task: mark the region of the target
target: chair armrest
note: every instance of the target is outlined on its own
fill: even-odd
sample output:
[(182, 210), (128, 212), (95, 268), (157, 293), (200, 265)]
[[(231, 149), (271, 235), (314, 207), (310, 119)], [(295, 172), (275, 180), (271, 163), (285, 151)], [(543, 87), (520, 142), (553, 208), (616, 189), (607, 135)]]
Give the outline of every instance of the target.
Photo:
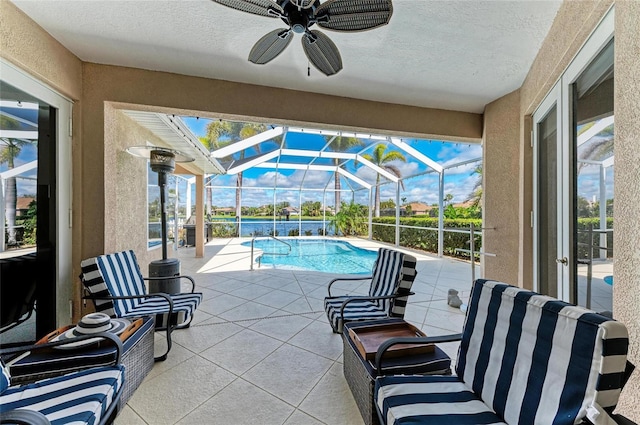
[(391, 347), (398, 344), (429, 344), (460, 341), (462, 338), (462, 334), (450, 334), (452, 335), (447, 335), (427, 337), (404, 337), (390, 338), (380, 345), (376, 353), (375, 360), (375, 365), (378, 372), (382, 371), (381, 364), (384, 353)]
[(362, 277), (342, 278), (337, 278), (330, 281), (328, 285), (328, 296), (330, 297), (332, 296), (331, 291), (331, 287), (335, 282), (340, 281), (357, 281), (368, 280), (372, 279), (372, 276), (366, 276)]
[(342, 303), (340, 311), (340, 317), (344, 320), (344, 312), (346, 305), (352, 302), (360, 300), (367, 300), (372, 301), (388, 299), (392, 299), (407, 296), (416, 294), (412, 292), (408, 292), (403, 294), (394, 294), (386, 296), (354, 296), (350, 297)]
[(15, 355), (7, 359), (9, 362), (24, 353), (29, 352), (35, 352), (61, 346), (67, 345), (67, 344), (89, 339), (102, 338), (106, 340), (108, 344), (113, 344), (116, 349), (116, 355), (114, 364), (120, 364), (123, 348), (122, 343), (118, 336), (108, 332), (86, 335), (82, 335), (68, 339), (37, 344), (1, 349), (0, 352), (0, 356), (4, 356)]
[(112, 300), (129, 299), (152, 298), (156, 297), (164, 298), (168, 302), (169, 306), (169, 310), (168, 314), (173, 314), (173, 302), (169, 294), (162, 293), (155, 293), (151, 294), (138, 295), (124, 296), (109, 296), (105, 295), (101, 296), (97, 295), (88, 295), (83, 297), (83, 299), (100, 300)]
[(173, 279), (174, 278), (186, 279), (190, 281), (191, 283), (191, 292), (192, 294), (195, 290), (195, 282), (193, 278), (189, 276), (185, 275), (176, 275), (178, 276), (158, 277), (143, 277), (143, 280), (148, 281), (152, 281), (165, 280), (169, 278)]
[(17, 409), (6, 412), (3, 412), (0, 418), (0, 424), (27, 425), (50, 425), (50, 421), (41, 413), (37, 411), (33, 410), (21, 409)]

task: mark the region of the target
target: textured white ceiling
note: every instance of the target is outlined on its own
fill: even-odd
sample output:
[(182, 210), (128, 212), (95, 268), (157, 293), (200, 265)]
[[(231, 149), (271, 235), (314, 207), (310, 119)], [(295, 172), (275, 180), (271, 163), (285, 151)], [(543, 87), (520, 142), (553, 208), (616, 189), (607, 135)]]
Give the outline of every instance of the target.
[(311, 75), (307, 76), (308, 63), (297, 34), (289, 47), (278, 57), (267, 65), (254, 65), (246, 60), (254, 42), (271, 30), (284, 27), (283, 21), (248, 14), (222, 6), (209, 0), (93, 0), (12, 0), (16, 5), (82, 60), (97, 63), (118, 65), (371, 100), (472, 112), (482, 112), (486, 104), (520, 86), (556, 14), (562, 0), (393, 0), (394, 11), (389, 25), (369, 31), (346, 33), (325, 30), (340, 50), (345, 68), (336, 75), (327, 77), (311, 67)]

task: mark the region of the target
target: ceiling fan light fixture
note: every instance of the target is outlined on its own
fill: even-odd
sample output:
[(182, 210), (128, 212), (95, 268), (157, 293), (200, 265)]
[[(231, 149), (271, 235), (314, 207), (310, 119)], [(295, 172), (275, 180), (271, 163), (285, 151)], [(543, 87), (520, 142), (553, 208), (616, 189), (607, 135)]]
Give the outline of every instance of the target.
[(294, 5), (299, 8), (306, 9), (311, 8), (316, 1), (317, 0), (290, 0), (290, 2)]

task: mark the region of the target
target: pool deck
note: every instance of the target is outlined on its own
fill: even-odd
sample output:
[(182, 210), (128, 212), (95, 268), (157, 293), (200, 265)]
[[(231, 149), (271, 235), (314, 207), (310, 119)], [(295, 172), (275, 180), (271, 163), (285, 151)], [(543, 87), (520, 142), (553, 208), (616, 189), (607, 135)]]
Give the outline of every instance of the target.
[[(165, 362), (157, 363), (116, 420), (116, 424), (217, 424), (310, 425), (315, 424), (358, 425), (363, 423), (342, 372), (342, 342), (340, 336), (332, 333), (323, 309), (327, 283), (337, 275), (318, 272), (261, 268), (250, 272), (250, 248), (239, 245), (250, 238), (216, 239), (206, 245), (204, 258), (194, 258), (195, 248), (184, 248), (169, 252), (169, 256), (181, 259), (182, 274), (192, 275), (204, 297), (191, 327), (174, 333), (174, 346)], [(416, 294), (410, 297), (405, 318), (431, 336), (461, 332), (465, 315), (445, 303), (449, 287), (459, 290), (463, 298), (468, 297), (471, 284), (471, 265), (467, 262), (408, 251), (418, 259), (418, 275), (412, 289)], [(381, 244), (369, 240), (347, 239), (355, 246), (376, 250)], [(458, 343), (448, 343), (441, 346), (454, 359)], [(361, 294), (368, 289), (362, 284), (350, 289), (350, 293)], [(156, 336), (157, 351), (164, 344), (163, 337)]]

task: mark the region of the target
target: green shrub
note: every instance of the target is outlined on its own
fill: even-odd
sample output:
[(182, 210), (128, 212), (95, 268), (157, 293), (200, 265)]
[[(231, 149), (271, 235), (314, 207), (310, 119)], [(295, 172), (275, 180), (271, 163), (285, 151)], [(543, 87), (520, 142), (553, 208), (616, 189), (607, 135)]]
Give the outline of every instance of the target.
[[(400, 225), (419, 227), (421, 229), (409, 228), (400, 228), (400, 246), (438, 253), (438, 219), (429, 217), (400, 217)], [(469, 249), (469, 232), (464, 233), (445, 231), (443, 241), (443, 254), (460, 257), (469, 257), (469, 253), (456, 252), (456, 248), (463, 249)], [(381, 217), (373, 219), (373, 239), (391, 244), (395, 243), (395, 217)], [(475, 247), (477, 251), (481, 245), (481, 236), (480, 229), (483, 221), (479, 219), (444, 219), (444, 228), (457, 228), (468, 230), (472, 222), (477, 230), (475, 237)], [(375, 223), (385, 224), (394, 226), (380, 226)]]
[[(589, 225), (592, 225), (594, 230), (600, 229), (600, 222), (599, 218), (580, 218), (577, 220), (578, 240), (578, 259), (588, 258), (589, 250), (589, 246), (596, 247), (600, 245), (600, 233), (593, 232), (593, 241), (589, 241), (589, 232), (588, 234)], [(607, 247), (609, 248), (607, 252), (607, 258), (613, 258), (613, 232), (607, 232)], [(606, 224), (606, 229), (613, 229), (613, 218), (608, 216)], [(592, 258), (600, 258), (600, 252), (599, 248), (592, 248)]]
[(212, 222), (210, 225), (210, 232), (211, 230), (210, 236), (214, 238), (224, 238), (233, 237), (237, 236), (237, 227), (235, 223), (229, 222)]

